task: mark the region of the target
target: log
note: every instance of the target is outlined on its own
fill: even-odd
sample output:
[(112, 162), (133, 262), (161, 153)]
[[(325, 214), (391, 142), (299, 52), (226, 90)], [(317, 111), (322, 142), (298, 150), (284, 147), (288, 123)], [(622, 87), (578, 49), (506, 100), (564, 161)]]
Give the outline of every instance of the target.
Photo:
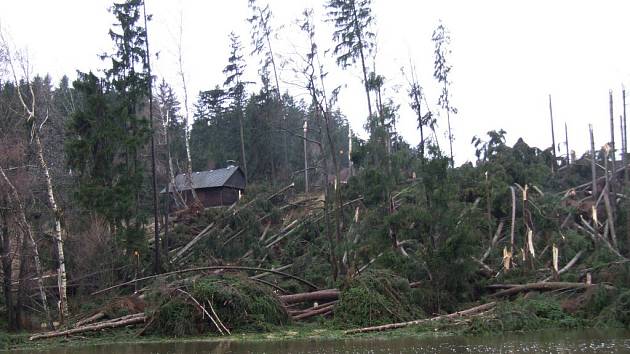
[(344, 331), (344, 334), (351, 334), (371, 332), (388, 330), (427, 323), (445, 319), (449, 319), (463, 317), (490, 310), (496, 306), (496, 301), (488, 303), (464, 310), (449, 314), (425, 319), (421, 319), (407, 322), (403, 322), (384, 325), (361, 328)]
[(279, 296), (280, 300), (285, 304), (290, 304), (302, 302), (307, 301), (314, 301), (337, 300), (339, 297), (340, 291), (337, 289), (325, 289), (327, 290), (322, 290), (311, 292), (286, 295)]
[(569, 282), (540, 282), (536, 283), (531, 283), (519, 285), (510, 288), (496, 292), (492, 296), (496, 297), (513, 295), (519, 293), (519, 292), (535, 290), (542, 291), (556, 290), (573, 289), (586, 289), (595, 286), (601, 285), (608, 289), (614, 289), (614, 287), (608, 285), (598, 284), (592, 284)]
[(173, 263), (185, 253), (195, 244), (202, 238), (206, 235), (209, 230), (213, 227), (215, 223), (213, 222), (196, 235), (190, 242), (183, 247), (171, 258), (170, 262)]
[(91, 316), (77, 322), (73, 327), (77, 328), (85, 325), (99, 320), (105, 317), (105, 313), (101, 311), (100, 311)]
[(82, 333), (126, 326), (145, 322), (146, 317), (143, 313), (126, 316), (85, 326), (73, 328), (65, 330), (47, 332), (33, 335), (29, 337), (30, 341), (41, 339), (65, 336)]
[(332, 310), (337, 301), (324, 305), (320, 306), (311, 310), (295, 316), (292, 318), (295, 320), (299, 320), (308, 318), (316, 316), (322, 314), (324, 314)]

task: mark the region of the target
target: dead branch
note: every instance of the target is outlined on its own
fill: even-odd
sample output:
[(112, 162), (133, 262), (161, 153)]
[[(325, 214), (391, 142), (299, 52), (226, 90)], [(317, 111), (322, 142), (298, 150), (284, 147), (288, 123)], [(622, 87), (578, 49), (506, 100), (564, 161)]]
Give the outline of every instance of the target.
[(210, 308), (212, 312), (219, 324), (223, 329), (225, 331), (229, 334), (227, 335), (231, 335), (231, 333), (223, 323), (219, 317), (214, 309), (213, 304), (212, 306), (212, 301), (208, 300), (210, 301), (207, 301)]
[(214, 317), (209, 313), (207, 311), (204, 306), (203, 306), (189, 293), (181, 289), (175, 289), (186, 296), (194, 302), (197, 306), (204, 314), (208, 316), (208, 317), (214, 325), (215, 327), (221, 335), (225, 335), (225, 334), (222, 329), (218, 324)]

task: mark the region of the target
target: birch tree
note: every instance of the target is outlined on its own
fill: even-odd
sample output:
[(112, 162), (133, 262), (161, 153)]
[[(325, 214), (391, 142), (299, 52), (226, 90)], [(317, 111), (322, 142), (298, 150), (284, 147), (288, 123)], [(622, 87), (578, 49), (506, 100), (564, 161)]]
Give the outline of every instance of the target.
[[(36, 156), (41, 168), (46, 185), (47, 199), (54, 218), (54, 231), (53, 235), (57, 256), (58, 265), (57, 274), (57, 284), (59, 295), (59, 308), (60, 322), (65, 323), (69, 317), (69, 313), (67, 301), (67, 282), (63, 241), (64, 230), (62, 220), (62, 212), (56, 201), (54, 186), (44, 154), (44, 148), (40, 138), (40, 134), (49, 117), (48, 109), (42, 110), (35, 93), (30, 75), (30, 65), (27, 57), (11, 49), (4, 33), (0, 30), (0, 41), (5, 50), (6, 58), (21, 106), (23, 119), (30, 131), (30, 140), (34, 147)], [(30, 238), (32, 238), (32, 233), (23, 212), (22, 214), (23, 222)], [(36, 265), (41, 282), (41, 266), (38, 261), (39, 256), (35, 245)], [(41, 288), (42, 300), (46, 307), (45, 294)], [(0, 171), (4, 180), (8, 182), (4, 171)], [(25, 93), (21, 82), (25, 83)], [(14, 191), (14, 199), (17, 196)]]
[(192, 162), (190, 146), (190, 130), (189, 125), (190, 119), (187, 86), (183, 60), (183, 14), (180, 13), (179, 40), (178, 38), (177, 49), (178, 75), (180, 78), (182, 87), (184, 103), (184, 117), (185, 137), (184, 139), (186, 151), (187, 164), (186, 169), (186, 182), (193, 198), (193, 204), (197, 207), (201, 205), (201, 203), (192, 184)]

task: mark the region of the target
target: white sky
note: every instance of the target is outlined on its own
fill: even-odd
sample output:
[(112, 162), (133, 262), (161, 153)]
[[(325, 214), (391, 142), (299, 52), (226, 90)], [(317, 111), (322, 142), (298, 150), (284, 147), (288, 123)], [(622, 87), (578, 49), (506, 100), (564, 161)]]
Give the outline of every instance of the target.
[[(494, 1), (438, 0), (426, 1), (406, 0), (373, 0), (373, 10), (377, 23), (375, 28), (378, 38), (377, 71), (387, 78), (387, 96), (391, 96), (401, 105), (399, 131), (413, 145), (420, 141), (415, 118), (409, 107), (404, 79), (399, 68), (413, 60), (432, 109), (437, 110), (438, 86), (433, 77), (433, 46), (431, 34), (441, 18), (452, 34), (452, 103), (460, 111), (452, 119), (457, 164), (473, 158), (474, 150), (469, 141), (475, 135), (484, 135), (488, 130), (504, 128), (510, 145), (521, 136), (530, 144), (545, 148), (551, 144), (547, 95), (552, 94), (557, 144), (564, 142), (564, 121), (569, 125), (569, 142), (579, 155), (588, 148), (588, 124), (593, 122), (598, 147), (610, 139), (608, 89), (614, 90), (616, 126), (621, 112), (621, 85), (630, 81), (630, 2), (607, 0), (594, 1), (566, 0)], [(112, 49), (108, 31), (115, 19), (107, 11), (110, 0), (13, 0), (0, 1), (0, 23), (10, 34), (16, 46), (27, 48), (36, 73), (48, 73), (56, 80), (66, 73), (74, 79), (76, 70), (87, 71), (104, 67), (96, 55)], [(199, 90), (210, 89), (224, 81), (222, 70), (227, 62), (230, 30), (239, 34), (248, 54), (250, 48), (247, 0), (181, 1), (147, 0), (148, 12), (155, 16), (148, 26), (152, 53), (160, 52), (158, 60), (153, 59), (154, 72), (179, 90), (175, 55), (181, 13), (184, 21), (183, 44), (185, 69), (191, 107)], [(315, 7), (320, 49), (332, 48), (330, 23), (324, 22), (324, 0), (268, 0), (274, 14), (273, 25), (280, 28), (274, 51), (286, 58), (302, 44), (294, 23), (305, 7)], [(343, 84), (339, 104), (354, 129), (364, 136), (362, 129), (367, 114), (359, 67), (344, 72), (331, 61), (326, 64), (330, 75), (328, 88)], [(442, 148), (448, 148), (445, 136), (446, 122), (440, 119), (438, 130)], [(256, 80), (258, 60), (250, 57), (248, 72)], [(282, 89), (299, 95), (302, 91), (286, 83), (281, 83)], [(291, 81), (290, 70), (281, 73), (284, 81)]]

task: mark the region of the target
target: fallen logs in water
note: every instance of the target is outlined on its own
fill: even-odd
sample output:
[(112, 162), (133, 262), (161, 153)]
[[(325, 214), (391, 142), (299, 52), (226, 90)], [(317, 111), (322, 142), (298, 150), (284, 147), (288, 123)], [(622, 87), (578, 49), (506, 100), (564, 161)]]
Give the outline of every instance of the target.
[(120, 327), (137, 324), (145, 322), (146, 318), (145, 313), (139, 313), (125, 316), (105, 321), (65, 330), (54, 331), (36, 334), (29, 337), (29, 340), (33, 341), (33, 340), (50, 338), (70, 335), (87, 332)]
[[(575, 282), (538, 282), (536, 283), (531, 283), (519, 285), (515, 285), (503, 290), (496, 292), (492, 296), (496, 297), (513, 295), (525, 291), (549, 291), (554, 290), (585, 289), (597, 286), (602, 286), (607, 289), (615, 289), (612, 286), (603, 284), (573, 283)], [(493, 287), (501, 287), (501, 284), (498, 284)]]
[(451, 319), (474, 315), (491, 309), (496, 306), (496, 301), (488, 303), (464, 310), (449, 314), (430, 318), (404, 322), (388, 324), (384, 325), (367, 327), (354, 329), (345, 331), (344, 334), (351, 334), (381, 331), (390, 330), (409, 326), (416, 325), (447, 319)]

